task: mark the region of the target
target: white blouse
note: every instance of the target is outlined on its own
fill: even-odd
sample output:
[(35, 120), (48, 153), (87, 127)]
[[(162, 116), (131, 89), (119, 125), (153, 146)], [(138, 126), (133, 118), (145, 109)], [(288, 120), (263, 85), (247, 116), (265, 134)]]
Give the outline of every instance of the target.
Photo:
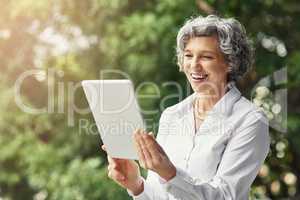
[(196, 95), (195, 93), (179, 103), (166, 109), (161, 116), (157, 138), (158, 143), (162, 146), (172, 162), (177, 168), (176, 176), (167, 182), (163, 181), (155, 172), (149, 170), (147, 178), (144, 182), (144, 191), (140, 194), (135, 196), (128, 192), (135, 200), (244, 200), (248, 200), (250, 187), (255, 178), (269, 151), (270, 140), (268, 130), (268, 122), (263, 112), (248, 100), (242, 96), (238, 89), (234, 85), (230, 85), (230, 89), (214, 106), (208, 114), (195, 135), (195, 128), (192, 102)]

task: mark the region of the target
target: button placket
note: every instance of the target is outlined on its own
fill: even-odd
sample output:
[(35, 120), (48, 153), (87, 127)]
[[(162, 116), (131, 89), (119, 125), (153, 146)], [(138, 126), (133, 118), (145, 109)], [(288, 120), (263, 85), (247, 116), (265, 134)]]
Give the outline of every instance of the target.
[(185, 156), (186, 166), (185, 164), (185, 169), (188, 170), (189, 168), (190, 160), (192, 153), (195, 148), (196, 142), (195, 141), (196, 137), (195, 133), (192, 137), (192, 146), (190, 150), (189, 149), (189, 153)]

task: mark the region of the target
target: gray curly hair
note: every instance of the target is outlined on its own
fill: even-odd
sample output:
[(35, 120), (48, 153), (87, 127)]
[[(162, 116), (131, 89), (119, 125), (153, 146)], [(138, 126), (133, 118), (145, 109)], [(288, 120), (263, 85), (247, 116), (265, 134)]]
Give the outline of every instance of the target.
[(177, 45), (176, 49), (177, 57), (177, 63), (181, 71), (183, 70), (183, 66), (184, 50), (186, 45), (190, 38), (194, 37), (205, 36), (211, 36), (216, 35), (218, 39), (220, 51), (223, 53), (225, 59), (229, 66), (228, 81), (236, 81), (241, 78), (252, 67), (253, 61), (253, 49), (251, 43), (251, 41), (247, 38), (245, 29), (236, 19), (232, 18), (224, 19), (226, 18), (221, 18), (215, 15), (209, 15), (206, 17), (198, 16), (198, 17), (189, 19), (181, 28), (178, 33), (177, 38)]

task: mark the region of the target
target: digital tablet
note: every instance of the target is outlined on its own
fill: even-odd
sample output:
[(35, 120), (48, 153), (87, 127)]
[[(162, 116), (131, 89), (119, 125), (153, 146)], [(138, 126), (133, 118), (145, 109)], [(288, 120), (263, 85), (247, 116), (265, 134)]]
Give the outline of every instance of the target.
[(102, 140), (107, 150), (108, 155), (114, 158), (133, 159), (138, 159), (137, 152), (134, 145), (133, 136), (134, 131), (139, 128), (144, 129), (145, 127), (136, 98), (133, 85), (130, 80), (86, 80), (82, 82), (83, 88), (99, 132)]

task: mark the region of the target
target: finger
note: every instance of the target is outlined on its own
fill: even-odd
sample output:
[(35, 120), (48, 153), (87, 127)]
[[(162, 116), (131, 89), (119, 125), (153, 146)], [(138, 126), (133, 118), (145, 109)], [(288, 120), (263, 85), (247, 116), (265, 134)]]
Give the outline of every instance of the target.
[(113, 158), (111, 156), (107, 155), (107, 159), (109, 163), (114, 163), (118, 165), (122, 163), (122, 161), (125, 161), (127, 159)]
[(124, 180), (125, 177), (121, 171), (119, 170), (117, 165), (113, 164), (109, 164), (107, 168), (108, 172), (108, 176), (113, 179), (120, 180)]
[(134, 133), (134, 140), (135, 146), (137, 150), (138, 155), (140, 164), (143, 168), (146, 168), (145, 161), (145, 157), (142, 150), (142, 145), (141, 147), (139, 140), (140, 142), (140, 130), (138, 130), (138, 131)]
[(116, 179), (121, 179), (121, 177), (122, 179), (121, 174), (122, 176), (125, 177), (118, 167), (119, 166), (114, 163), (111, 164), (110, 163), (107, 167), (107, 169), (109, 176), (110, 177), (115, 179), (115, 177), (116, 177), (116, 174), (120, 174), (120, 175), (117, 175), (117, 176), (119, 176), (120, 177)]
[(153, 132), (151, 132), (153, 131), (149, 132), (148, 136), (149, 135), (153, 138), (155, 139)]
[(106, 151), (106, 147), (103, 145), (101, 146), (102, 150)]
[(125, 177), (120, 171), (116, 170), (111, 170), (110, 173), (109, 172), (111, 178), (115, 180), (121, 182), (119, 181), (124, 181), (125, 179)]
[(152, 140), (156, 141), (156, 139), (152, 131), (148, 133), (148, 135)]
[(138, 129), (134, 134), (134, 140), (135, 146), (137, 150), (139, 159), (139, 161), (142, 167), (144, 168), (146, 167), (145, 164), (145, 158), (143, 153), (142, 150), (141, 146), (139, 142), (140, 138), (140, 129)]
[(118, 161), (110, 156), (108, 155), (107, 154), (108, 163), (111, 164), (117, 165), (118, 163)]
[(112, 173), (109, 169), (108, 171), (108, 177), (111, 178), (112, 178)]
[(147, 150), (152, 160), (152, 162), (155, 162), (156, 160), (156, 163), (160, 161), (161, 159), (161, 152), (159, 151), (160, 149), (160, 145), (149, 135), (144, 135), (143, 137), (145, 144), (146, 142)]
[(120, 165), (113, 163), (111, 165), (110, 163), (107, 167), (107, 170), (110, 171), (114, 171), (115, 170), (120, 171), (121, 169)]
[(157, 141), (153, 133), (154, 132), (150, 132), (149, 134), (150, 138), (149, 139), (153, 140), (157, 145), (160, 152), (162, 149), (163, 154), (164, 152), (164, 151), (160, 145)]
[(153, 136), (149, 135), (145, 135), (144, 138), (148, 146), (148, 150), (150, 153), (153, 162), (157, 163), (161, 162), (162, 158), (164, 157), (168, 157), (164, 150), (163, 149)]
[(148, 136), (147, 133), (143, 132), (140, 137), (139, 143), (140, 143), (142, 150), (142, 152), (145, 158), (145, 161), (146, 167), (152, 166), (152, 157), (150, 152), (149, 151), (147, 141), (144, 139)]
[(112, 170), (120, 168), (119, 167), (117, 163), (109, 163), (108, 168), (107, 166), (108, 170)]
[(156, 140), (152, 132), (150, 132), (148, 136), (149, 137), (147, 137), (144, 139), (148, 141), (147, 144), (148, 142), (151, 146), (153, 145), (161, 154), (166, 155), (165, 151), (163, 149), (160, 145)]

